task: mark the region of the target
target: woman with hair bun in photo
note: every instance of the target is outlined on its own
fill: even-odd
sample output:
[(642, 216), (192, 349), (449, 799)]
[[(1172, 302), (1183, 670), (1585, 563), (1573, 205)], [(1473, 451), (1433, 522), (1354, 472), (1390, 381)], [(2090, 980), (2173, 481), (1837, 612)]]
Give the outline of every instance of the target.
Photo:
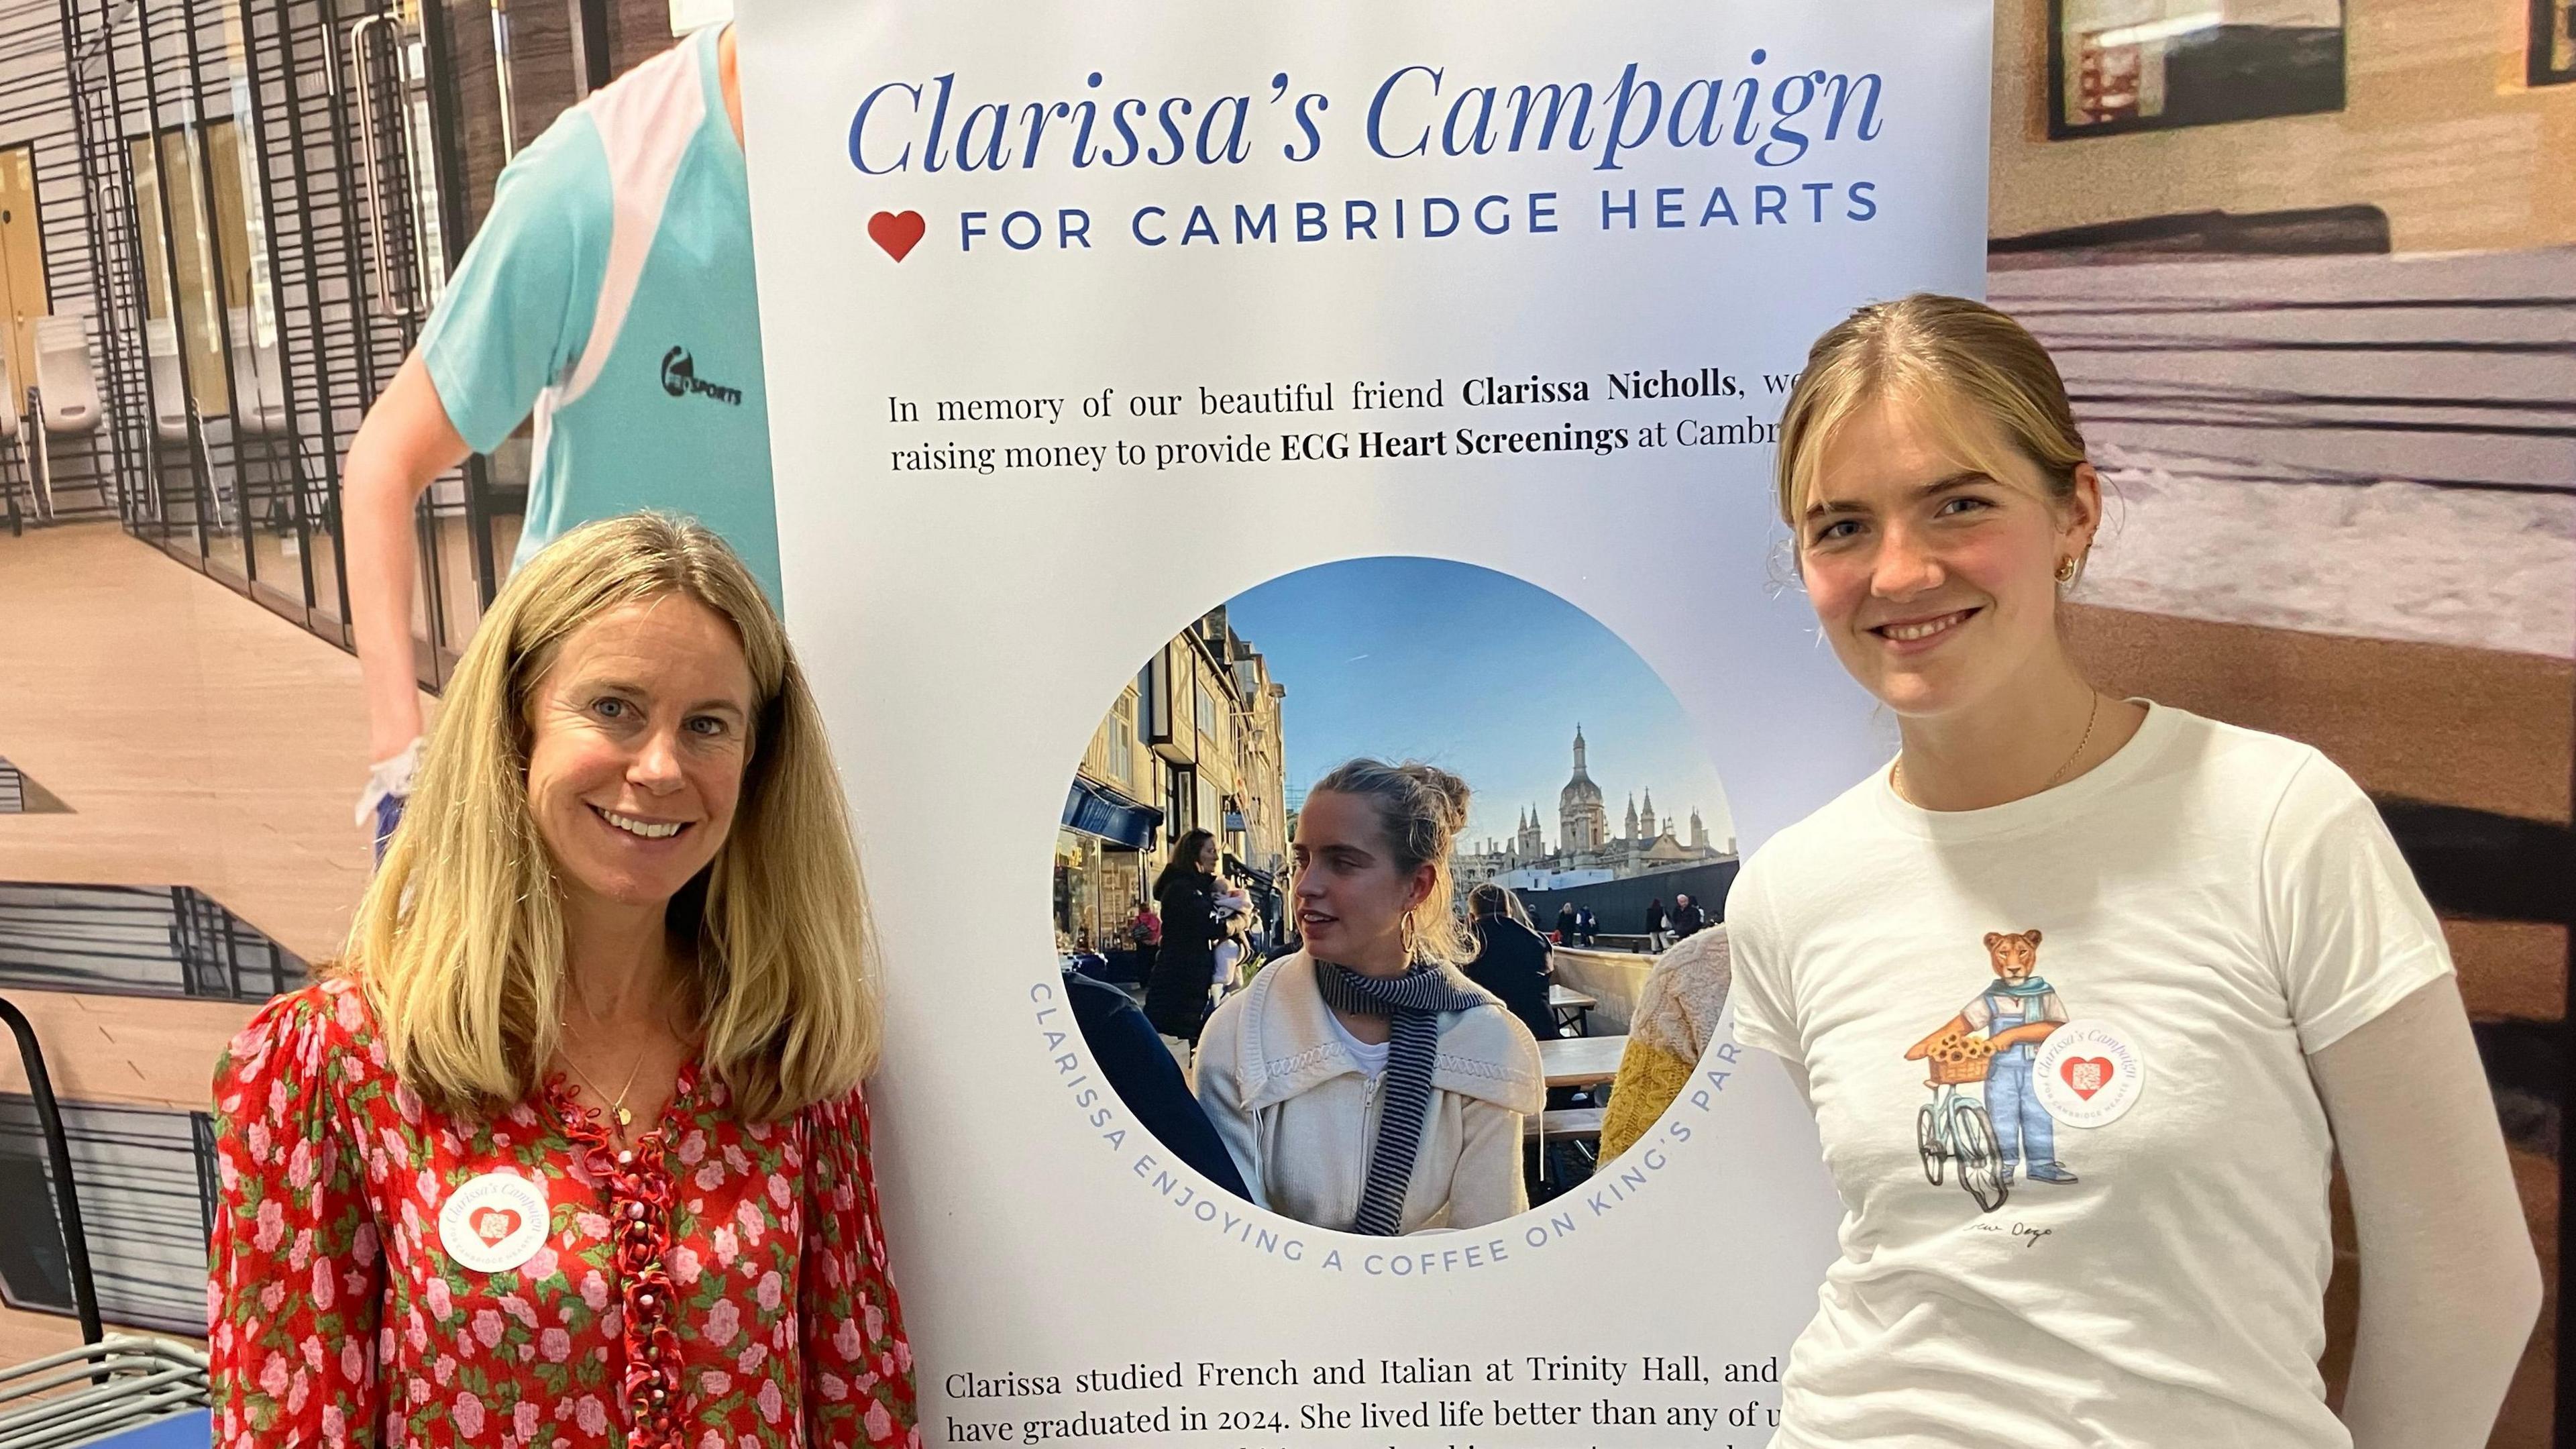
[(1523, 1118), (1544, 1108), (1544, 1076), (1531, 1032), (1495, 996), (1471, 983), (1458, 968), (1476, 952), (1476, 939), (1455, 911), (1450, 865), (1453, 843), (1466, 821), (1470, 789), (1457, 775), (1425, 765), (1358, 759), (1330, 771), (1309, 790), (1295, 826), (1292, 903), (1303, 948), (1267, 966), (1207, 1019), (1198, 1057), (1196, 1090), (1258, 1203), (1312, 1225), (1378, 1236), (1484, 1225), (1526, 1209), (1521, 1142)]

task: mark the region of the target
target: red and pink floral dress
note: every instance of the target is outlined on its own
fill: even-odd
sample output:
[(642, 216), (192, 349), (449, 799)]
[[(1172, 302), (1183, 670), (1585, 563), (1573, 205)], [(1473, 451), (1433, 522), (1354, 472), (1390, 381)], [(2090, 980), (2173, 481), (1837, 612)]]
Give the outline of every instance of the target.
[[(221, 1186), (208, 1303), (217, 1449), (468, 1445), (515, 1449), (762, 1449), (766, 1446), (918, 1446), (912, 1364), (880, 1237), (864, 1106), (857, 1091), (774, 1124), (746, 1123), (728, 1111), (726, 1088), (685, 1067), (661, 1124), (621, 1151), (560, 1081), (491, 1121), (439, 1113), (395, 1080), (361, 991), (335, 980), (273, 1001), (235, 1040), (215, 1077)], [(520, 1267), (486, 1273), (463, 1266), (442, 1241), (441, 1205), (454, 1190), (496, 1172), (522, 1178), (543, 1196), (550, 1226)]]

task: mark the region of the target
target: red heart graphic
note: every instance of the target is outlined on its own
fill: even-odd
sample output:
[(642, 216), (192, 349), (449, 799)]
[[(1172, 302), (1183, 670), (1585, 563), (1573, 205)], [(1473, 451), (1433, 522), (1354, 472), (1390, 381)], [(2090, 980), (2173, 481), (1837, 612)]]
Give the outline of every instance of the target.
[(2061, 1063), (2061, 1075), (2072, 1089), (2083, 1099), (2087, 1100), (2109, 1082), (2115, 1071), (2112, 1061), (2103, 1057), (2079, 1058), (2069, 1057)]
[(473, 1229), (488, 1245), (496, 1246), (518, 1231), (523, 1222), (520, 1213), (507, 1208), (488, 1208), (474, 1214)]
[(900, 264), (926, 233), (926, 221), (916, 210), (894, 213), (880, 211), (873, 215), (868, 224), (868, 235), (894, 260)]

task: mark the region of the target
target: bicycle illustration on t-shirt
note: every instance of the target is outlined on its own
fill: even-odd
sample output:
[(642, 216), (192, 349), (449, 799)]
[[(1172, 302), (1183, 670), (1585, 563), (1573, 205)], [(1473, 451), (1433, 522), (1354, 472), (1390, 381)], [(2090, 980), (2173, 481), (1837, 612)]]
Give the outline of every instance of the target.
[[(2035, 972), (2041, 930), (2014, 933), (1990, 933), (1984, 938), (1995, 980), (1948, 1021), (1908, 1049), (1906, 1060), (1928, 1060), (1933, 1101), (1918, 1111), (1918, 1148), (1928, 1180), (1939, 1185), (1948, 1161), (1958, 1162), (1960, 1183), (1984, 1211), (1993, 1212), (2005, 1202), (2018, 1165), (2032, 1181), (2071, 1185), (2078, 1178), (2055, 1158), (2055, 1123), (2034, 1088), (2033, 1067), (2040, 1043), (2069, 1019), (2055, 989)], [(1973, 1081), (1984, 1083), (1982, 1104), (1959, 1091)]]

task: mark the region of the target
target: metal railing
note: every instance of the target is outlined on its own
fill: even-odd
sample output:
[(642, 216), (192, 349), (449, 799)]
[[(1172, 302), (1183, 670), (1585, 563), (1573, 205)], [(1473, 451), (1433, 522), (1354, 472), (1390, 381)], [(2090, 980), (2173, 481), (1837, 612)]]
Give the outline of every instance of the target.
[(0, 1449), (67, 1449), (188, 1413), (211, 1419), (207, 1356), (184, 1345), (159, 1339), (117, 1336), (0, 1371)]
[(201, 892), (189, 887), (154, 888), (98, 885), (0, 882), (0, 985), (97, 994), (172, 996), (257, 1003), (303, 986), (310, 975), (306, 962)]
[(0, 998), (0, 1020), (7, 1024), (15, 1038), (42, 1132), (55, 1210), (64, 1247), (75, 1310), (86, 1343), (98, 1344), (104, 1336), (91, 1262), (73, 1174), (68, 1139), (39, 1044), (29, 1019), (5, 998)]

